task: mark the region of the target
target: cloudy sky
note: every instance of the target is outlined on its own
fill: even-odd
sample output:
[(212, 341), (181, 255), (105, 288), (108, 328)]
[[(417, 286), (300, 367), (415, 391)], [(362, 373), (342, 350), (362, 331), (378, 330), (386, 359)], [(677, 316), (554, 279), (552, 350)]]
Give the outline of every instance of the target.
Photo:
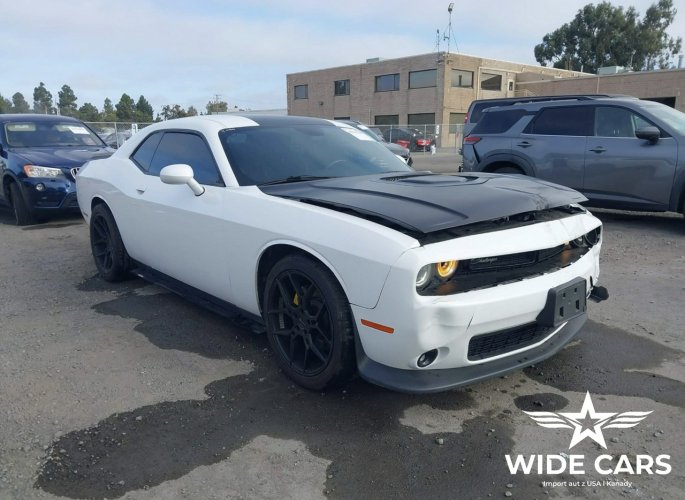
[[(142, 93), (158, 112), (164, 104), (194, 105), (200, 111), (216, 93), (231, 106), (255, 109), (285, 108), (286, 104), (286, 74), (362, 62), (371, 57), (390, 58), (434, 52), (437, 28), (442, 35), (448, 24), (447, 0), (347, 0), (343, 2), (312, 0), (259, 0), (253, 1), (201, 0), (0, 0), (2, 21), (0, 94), (8, 98), (19, 90), (31, 104), (33, 89), (43, 80), (55, 99), (63, 83), (71, 86), (78, 98), (78, 106), (90, 101), (100, 109), (106, 96), (116, 103), (125, 91), (136, 100)], [(451, 50), (467, 54), (534, 64), (533, 48), (544, 35), (570, 20), (589, 0), (482, 0), (454, 3)], [(681, 11), (669, 33), (685, 37), (685, 0), (674, 1)], [(629, 2), (613, 1), (613, 5), (635, 6), (641, 14), (656, 0), (633, 0)], [(439, 49), (447, 50), (444, 40)]]

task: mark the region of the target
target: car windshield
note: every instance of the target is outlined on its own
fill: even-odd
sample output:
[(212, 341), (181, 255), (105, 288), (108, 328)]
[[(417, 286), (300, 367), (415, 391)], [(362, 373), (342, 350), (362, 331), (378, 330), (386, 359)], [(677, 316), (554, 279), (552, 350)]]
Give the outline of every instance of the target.
[(48, 148), (92, 146), (102, 147), (106, 146), (101, 139), (83, 124), (78, 122), (61, 121), (23, 120), (4, 124), (8, 146), (18, 148), (37, 148), (44, 147)]
[(369, 128), (362, 124), (357, 124), (359, 125), (351, 125), (353, 126), (359, 130), (360, 130), (366, 134), (373, 139), (380, 142), (385, 142), (384, 138), (373, 130)]
[(645, 108), (653, 115), (663, 121), (681, 135), (685, 135), (685, 114), (668, 106), (659, 104), (645, 104)]
[(240, 185), (257, 185), (281, 181), (292, 182), (324, 177), (342, 177), (391, 172), (409, 172), (413, 170), (385, 147), (361, 131), (348, 126), (337, 126), (323, 123), (276, 126), (260, 126), (229, 129), (220, 132), (220, 139), (232, 168)]

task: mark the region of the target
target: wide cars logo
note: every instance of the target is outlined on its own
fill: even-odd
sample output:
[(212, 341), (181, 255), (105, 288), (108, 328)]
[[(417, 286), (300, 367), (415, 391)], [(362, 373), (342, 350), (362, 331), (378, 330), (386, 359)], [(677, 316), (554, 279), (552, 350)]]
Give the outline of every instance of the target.
[(621, 428), (630, 428), (637, 425), (653, 411), (632, 411), (617, 413), (596, 412), (588, 391), (580, 412), (567, 412), (563, 413), (545, 412), (523, 412), (529, 415), (539, 426), (547, 428), (564, 428), (573, 429), (573, 435), (569, 446), (569, 450), (585, 439), (589, 437), (605, 449), (607, 448), (602, 429)]

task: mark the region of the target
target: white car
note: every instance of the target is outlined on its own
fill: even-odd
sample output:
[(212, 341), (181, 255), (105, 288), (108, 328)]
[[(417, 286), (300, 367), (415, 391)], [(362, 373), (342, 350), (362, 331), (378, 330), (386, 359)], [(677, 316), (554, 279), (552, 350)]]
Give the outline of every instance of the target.
[(602, 223), (578, 204), (586, 199), (574, 190), (530, 178), (489, 174), (443, 175), (414, 171), (381, 144), (346, 124), (313, 118), (215, 115), (172, 120), (149, 126), (124, 143), (109, 159), (90, 161), (77, 176), (79, 206), (90, 228), (92, 252), (99, 274), (107, 281), (121, 280), (131, 271), (222, 312), (236, 311), (263, 323), (278, 363), (287, 375), (306, 388), (318, 390), (345, 382), (357, 371), (366, 380), (393, 389), (412, 392), (431, 392), (461, 386), (528, 366), (556, 353), (579, 331), (586, 320), (586, 298), (606, 298), (606, 289), (597, 286)]

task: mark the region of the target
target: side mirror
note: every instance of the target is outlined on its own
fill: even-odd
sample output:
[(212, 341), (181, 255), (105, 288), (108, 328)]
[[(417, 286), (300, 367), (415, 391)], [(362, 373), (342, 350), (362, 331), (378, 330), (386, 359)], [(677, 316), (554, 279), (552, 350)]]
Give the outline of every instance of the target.
[(660, 137), (660, 130), (656, 127), (652, 126), (648, 126), (639, 129), (635, 131), (635, 135), (637, 138), (647, 140), (651, 144), (656, 144)]
[(173, 185), (180, 185), (187, 184), (196, 196), (202, 195), (205, 191), (204, 187), (199, 184), (194, 178), (194, 174), (192, 168), (186, 164), (175, 164), (164, 167), (160, 172), (160, 178), (163, 183)]

